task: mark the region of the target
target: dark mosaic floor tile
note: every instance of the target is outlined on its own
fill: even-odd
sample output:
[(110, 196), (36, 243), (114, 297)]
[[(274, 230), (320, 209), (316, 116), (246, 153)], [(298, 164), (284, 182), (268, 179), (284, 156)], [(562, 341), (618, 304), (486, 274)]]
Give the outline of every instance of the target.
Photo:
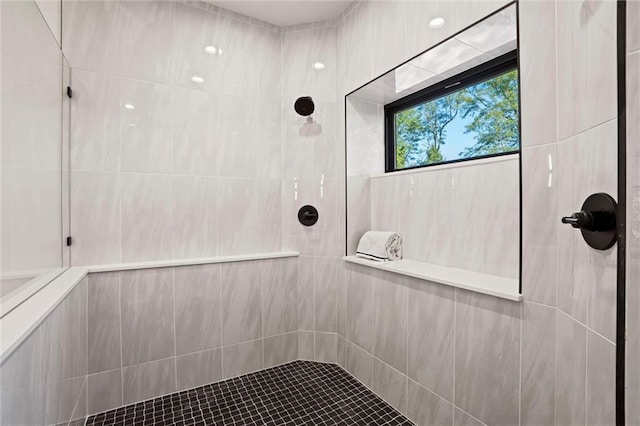
[(398, 412), (337, 365), (305, 361), (297, 361), (220, 382), (180, 392), (98, 414), (87, 418), (86, 426), (144, 425), (176, 425), (193, 426), (216, 425), (287, 425), (291, 426), (310, 425), (361, 425), (365, 426), (386, 425), (403, 426), (413, 424)]

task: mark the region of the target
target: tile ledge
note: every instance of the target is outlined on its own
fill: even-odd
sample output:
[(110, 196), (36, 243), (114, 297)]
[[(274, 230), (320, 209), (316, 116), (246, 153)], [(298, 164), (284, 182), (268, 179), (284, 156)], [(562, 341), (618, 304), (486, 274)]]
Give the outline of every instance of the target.
[(343, 256), (344, 261), (415, 278), (450, 286), (514, 301), (522, 301), (522, 295), (518, 293), (519, 284), (517, 279), (502, 277), (471, 271), (405, 259), (388, 262), (379, 262), (361, 258), (356, 256)]

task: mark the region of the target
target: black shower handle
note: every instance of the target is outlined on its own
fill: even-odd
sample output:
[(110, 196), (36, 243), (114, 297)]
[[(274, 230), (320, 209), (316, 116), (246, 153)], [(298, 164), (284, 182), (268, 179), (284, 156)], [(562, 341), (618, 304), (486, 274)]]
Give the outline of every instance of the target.
[(572, 227), (581, 229), (592, 230), (593, 226), (593, 217), (591, 213), (587, 211), (582, 211), (571, 214), (573, 215), (566, 217), (562, 217), (561, 222), (565, 224), (571, 224)]

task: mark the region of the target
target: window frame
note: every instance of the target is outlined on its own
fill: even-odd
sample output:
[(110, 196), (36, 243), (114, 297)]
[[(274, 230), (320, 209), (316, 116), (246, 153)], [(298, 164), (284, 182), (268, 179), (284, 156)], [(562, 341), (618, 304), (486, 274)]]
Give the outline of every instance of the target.
[(520, 96), (520, 73), (518, 61), (518, 49), (509, 52), (435, 84), (385, 105), (384, 104), (385, 140), (385, 173), (397, 172), (454, 163), (514, 154), (521, 151), (521, 124), (519, 119), (518, 131), (520, 142), (518, 150), (500, 153), (490, 154), (468, 158), (461, 158), (430, 164), (420, 165), (396, 169), (395, 113), (399, 112), (450, 94), (514, 70), (518, 71), (518, 110), (519, 116), (521, 107)]

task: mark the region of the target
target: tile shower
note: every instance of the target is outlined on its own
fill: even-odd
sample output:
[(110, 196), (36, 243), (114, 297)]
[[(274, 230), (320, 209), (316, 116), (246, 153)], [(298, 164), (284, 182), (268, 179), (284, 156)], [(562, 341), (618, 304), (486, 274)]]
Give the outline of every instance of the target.
[[(22, 195), (61, 175), (69, 185), (47, 189), (48, 198), (20, 208), (30, 214), (3, 219), (3, 233), (19, 229), (33, 242), (42, 230), (27, 225), (45, 220), (52, 241), (61, 233), (72, 235), (72, 247), (38, 264), (48, 268), (87, 267), (88, 274), (59, 300), (0, 365), (0, 424), (98, 424), (110, 417), (112, 424), (134, 424), (133, 418), (159, 425), (158, 408), (172, 397), (191, 413), (219, 403), (236, 413), (247, 388), (291, 380), (310, 393), (271, 400), (259, 391), (248, 399), (254, 408), (291, 400), (298, 417), (273, 417), (273, 424), (440, 424), (532, 425), (615, 424), (616, 310), (616, 250), (594, 253), (557, 218), (574, 210), (590, 192), (617, 194), (616, 158), (616, 4), (605, 1), (519, 1), (522, 126), (522, 302), (515, 302), (344, 262), (347, 215), (368, 216), (372, 207), (347, 211), (345, 169), (345, 94), (506, 5), (507, 1), (368, 1), (351, 3), (335, 20), (280, 27), (200, 1), (63, 1), (61, 11), (40, 1), (2, 2), (2, 39), (22, 41), (3, 48), (3, 115), (3, 176), (29, 176), (7, 196), (3, 185), (3, 206), (26, 200)], [(292, 110), (294, 100), (307, 95), (314, 98), (319, 132), (304, 132), (306, 121)], [(629, 81), (637, 65), (639, 8), (629, 2)], [(10, 257), (3, 238), (3, 263), (26, 270), (29, 248), (12, 239)], [(364, 180), (359, 184), (379, 201), (407, 190), (408, 179), (399, 178), (392, 190)], [(299, 207), (316, 205), (321, 217), (314, 227), (301, 227), (296, 219)], [(62, 153), (40, 151), (44, 134), (57, 132)], [(489, 259), (487, 268), (499, 275), (518, 276), (514, 267)], [(637, 359), (629, 361), (629, 399), (638, 390)], [(382, 202), (369, 222), (385, 221), (384, 208), (397, 215), (403, 207)], [(41, 133), (25, 132), (32, 111), (43, 117)], [(190, 418), (209, 424), (232, 424), (228, 417), (216, 421), (214, 411)], [(257, 424), (269, 424), (261, 408), (243, 412)], [(423, 24), (434, 16), (443, 16), (448, 24), (436, 31)], [(61, 79), (73, 88), (72, 99), (57, 99)], [(627, 424), (640, 424), (634, 404), (628, 404)], [(4, 144), (19, 132), (29, 135), (23, 144)], [(453, 252), (446, 258), (456, 266), (469, 259)], [(328, 401), (325, 408), (306, 409), (308, 401)], [(68, 207), (50, 214), (41, 208), (57, 204)], [(33, 110), (17, 99), (30, 99), (43, 109)], [(210, 397), (228, 386), (231, 397)], [(630, 98), (637, 100), (637, 85), (629, 84)], [(637, 311), (637, 297), (631, 295), (629, 311)], [(327, 378), (345, 386), (326, 389)], [(419, 243), (406, 248), (420, 257)]]

